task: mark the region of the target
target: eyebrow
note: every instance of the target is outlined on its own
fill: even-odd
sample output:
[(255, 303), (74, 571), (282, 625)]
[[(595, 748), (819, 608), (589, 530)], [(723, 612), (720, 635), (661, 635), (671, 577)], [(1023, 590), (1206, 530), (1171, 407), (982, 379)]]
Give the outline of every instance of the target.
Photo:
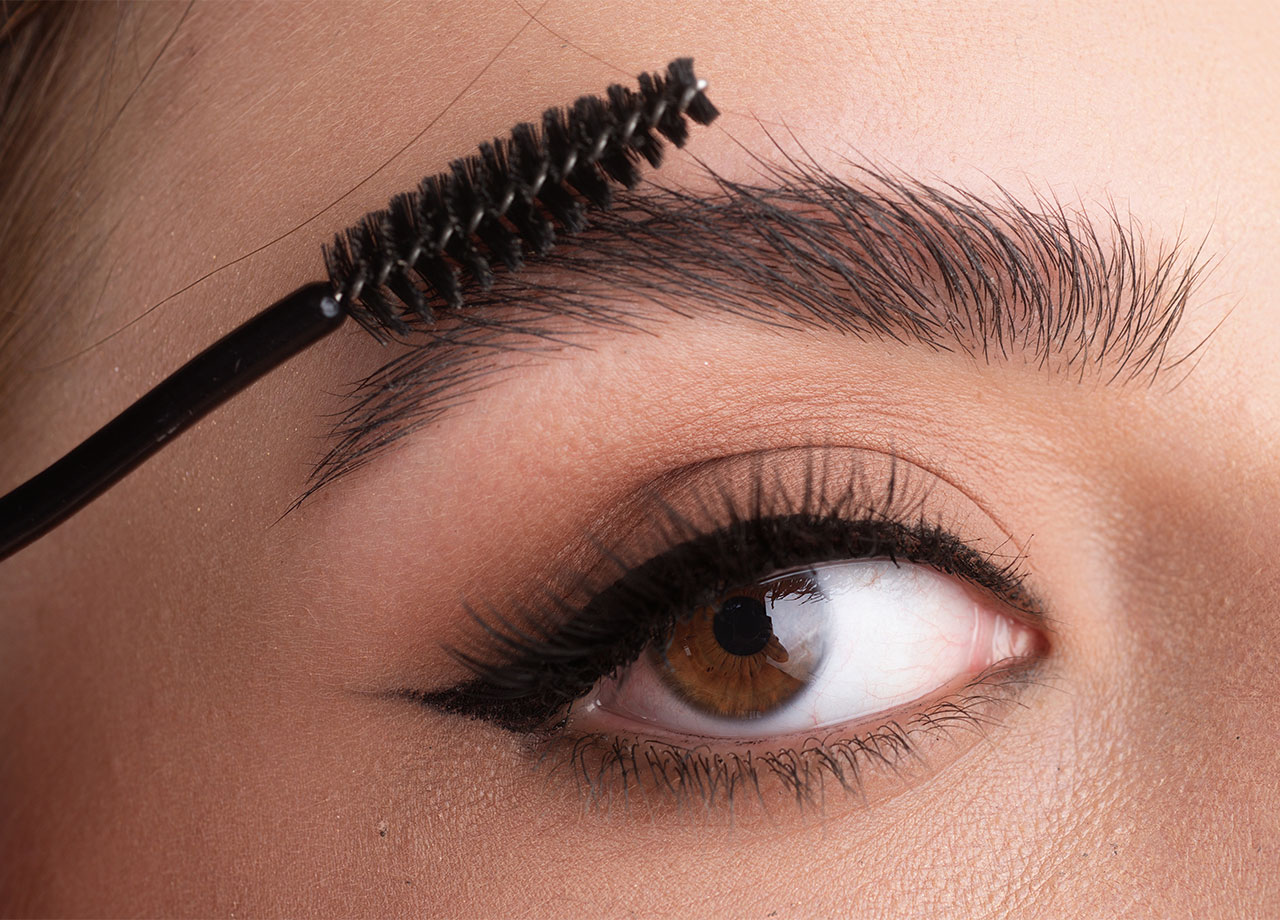
[(1180, 239), (1152, 244), (1137, 223), (1108, 206), (1100, 220), (1039, 194), (1026, 203), (998, 185), (992, 198), (850, 162), (848, 179), (812, 162), (788, 157), (781, 165), (764, 164), (759, 182), (732, 181), (703, 165), (707, 192), (651, 184), (623, 193), (583, 231), (560, 242), (538, 267), (498, 276), (488, 291), (466, 290), (467, 308), (436, 327), (416, 326), (409, 349), (355, 386), (333, 429), (333, 441), (294, 507), (311, 494), (372, 461), (406, 436), (431, 425), (513, 371), (512, 353), (543, 354), (590, 346), (592, 333), (653, 332), (653, 318), (722, 316), (788, 330), (810, 329), (965, 354), (988, 364), (1018, 359), (1031, 367), (1080, 379), (1093, 372), (1110, 385), (1153, 380), (1197, 351), (1171, 356), (1168, 347), (1207, 265), (1202, 246), (1190, 248)]

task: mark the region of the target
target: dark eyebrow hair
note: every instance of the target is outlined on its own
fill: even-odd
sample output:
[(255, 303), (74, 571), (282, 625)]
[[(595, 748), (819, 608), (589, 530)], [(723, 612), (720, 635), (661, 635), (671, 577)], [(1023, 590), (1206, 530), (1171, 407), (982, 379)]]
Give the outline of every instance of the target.
[(852, 178), (843, 178), (812, 162), (789, 158), (782, 165), (762, 166), (761, 182), (730, 181), (704, 166), (709, 192), (647, 184), (619, 195), (612, 209), (593, 216), (590, 228), (560, 243), (538, 267), (499, 276), (488, 291), (467, 290), (468, 309), (435, 327), (416, 327), (409, 349), (356, 385), (334, 428), (334, 440), (298, 501), (371, 461), (402, 438), (433, 423), (512, 369), (511, 352), (534, 354), (588, 346), (591, 331), (653, 331), (653, 319), (724, 314), (781, 329), (816, 329), (967, 354), (987, 363), (1018, 358), (1049, 373), (1102, 374), (1108, 383), (1149, 381), (1195, 352), (1171, 357), (1167, 348), (1207, 263), (1179, 239), (1151, 247), (1139, 226), (1110, 207), (1100, 222), (1042, 195), (1025, 204), (1002, 188), (989, 200), (954, 186), (937, 186), (864, 165), (849, 164)]

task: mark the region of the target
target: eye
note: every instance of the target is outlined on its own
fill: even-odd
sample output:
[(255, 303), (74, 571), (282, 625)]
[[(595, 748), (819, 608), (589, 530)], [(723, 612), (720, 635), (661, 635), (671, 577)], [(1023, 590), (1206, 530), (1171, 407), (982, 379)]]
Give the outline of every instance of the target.
[(571, 724), (578, 730), (640, 731), (704, 738), (742, 739), (795, 736), (857, 722), (934, 694), (1006, 660), (1028, 656), (1035, 650), (1036, 632), (998, 611), (954, 579), (922, 565), (884, 561), (832, 562), (733, 588), (675, 621), (669, 635), (650, 644), (633, 665), (598, 683), (575, 709)]
[(796, 448), (719, 459), (673, 471), (608, 511), (604, 525), (562, 554), (574, 564), (556, 568), (557, 582), (537, 584), (532, 605), (500, 600), (469, 606), (478, 631), (473, 647), (453, 650), (472, 678), (443, 690), (402, 692), (433, 709), (487, 721), (525, 740), (532, 763), (567, 766), (559, 775), (595, 803), (641, 791), (653, 801), (726, 800), (745, 787), (764, 794), (770, 782), (794, 801), (820, 801), (825, 776), (861, 793), (866, 775), (883, 767), (895, 777), (904, 761), (938, 763), (945, 757), (916, 757), (928, 737), (950, 737), (955, 726), (980, 726), (984, 734), (1037, 673), (1048, 648), (1039, 625), (1046, 622), (1009, 536), (959, 487), (890, 455), (852, 448)]

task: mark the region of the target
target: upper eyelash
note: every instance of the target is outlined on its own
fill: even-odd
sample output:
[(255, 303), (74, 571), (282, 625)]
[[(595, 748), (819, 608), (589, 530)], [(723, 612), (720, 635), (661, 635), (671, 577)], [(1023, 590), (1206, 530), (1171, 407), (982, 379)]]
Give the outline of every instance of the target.
[(720, 527), (708, 530), (668, 503), (661, 503), (661, 543), (669, 548), (633, 568), (601, 546), (600, 551), (618, 576), (583, 604), (550, 592), (541, 606), (512, 613), (491, 608), (482, 616), (470, 610), (481, 635), (477, 649), (451, 651), (475, 676), (460, 685), (428, 693), (410, 691), (405, 694), (438, 710), (481, 718), (517, 732), (547, 730), (554, 715), (600, 680), (636, 660), (647, 646), (669, 630), (678, 616), (726, 588), (803, 566), (841, 559), (885, 558), (929, 565), (963, 579), (996, 596), (1015, 609), (1034, 614), (1039, 608), (1025, 587), (1020, 555), (1010, 558), (978, 550), (927, 517), (923, 509), (928, 493), (913, 491), (895, 470), (875, 495), (855, 472), (835, 497), (815, 485), (816, 469), (809, 463), (800, 496), (793, 496), (775, 482), (773, 492), (766, 491), (763, 470), (755, 467), (749, 508), (740, 508), (728, 492), (721, 492)]

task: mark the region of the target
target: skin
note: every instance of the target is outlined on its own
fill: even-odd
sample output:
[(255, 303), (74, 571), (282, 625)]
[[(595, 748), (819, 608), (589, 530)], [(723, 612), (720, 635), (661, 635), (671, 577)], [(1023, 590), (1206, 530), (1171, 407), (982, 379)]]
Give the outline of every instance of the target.
[[(691, 54), (725, 117), (693, 140), (692, 151), (726, 173), (747, 175), (747, 156), (786, 132), (833, 169), (848, 152), (938, 181), (1116, 205), (1139, 216), (1151, 239), (1204, 239), (1216, 266), (1196, 294), (1171, 351), (1185, 353), (1214, 331), (1198, 362), (1152, 386), (1114, 387), (877, 342), (692, 321), (670, 322), (659, 335), (600, 339), (580, 357), (534, 362), (441, 423), (277, 521), (303, 487), (339, 392), (389, 356), (354, 328), (320, 344), (214, 414), (53, 534), (0, 565), (0, 906), (14, 914), (534, 916), (1228, 917), (1268, 915), (1280, 907), (1280, 787), (1275, 780), (1280, 718), (1280, 582), (1267, 550), (1280, 539), (1280, 261), (1279, 121), (1280, 35), (1269, 4), (1008, 5), (998, 8), (864, 3), (722, 4), (696, 12), (680, 3), (546, 4), (499, 3), (384, 6), (195, 7), (98, 151), (84, 182), (101, 192), (71, 235), (71, 250), (95, 252), (80, 281), (101, 296), (24, 356), (3, 421), (2, 487), (34, 473), (231, 325), (322, 271), (318, 244), (335, 229), (544, 107)], [(387, 698), (397, 687), (441, 688), (466, 677), (442, 648), (467, 634), (458, 598), (511, 596), (607, 509), (670, 469), (711, 456), (824, 443), (898, 451), (956, 485), (1028, 550), (1027, 567), (1055, 619), (1044, 679), (980, 739), (942, 748), (908, 781), (869, 777), (867, 806), (841, 798), (817, 813), (728, 822), (584, 811), (570, 784), (536, 771), (514, 735)], [(183, 11), (160, 6), (139, 17), (129, 40), (144, 61), (158, 52)], [(345, 194), (316, 220), (130, 323), (149, 305), (300, 224)], [(688, 159), (675, 158), (663, 178), (693, 177)]]

